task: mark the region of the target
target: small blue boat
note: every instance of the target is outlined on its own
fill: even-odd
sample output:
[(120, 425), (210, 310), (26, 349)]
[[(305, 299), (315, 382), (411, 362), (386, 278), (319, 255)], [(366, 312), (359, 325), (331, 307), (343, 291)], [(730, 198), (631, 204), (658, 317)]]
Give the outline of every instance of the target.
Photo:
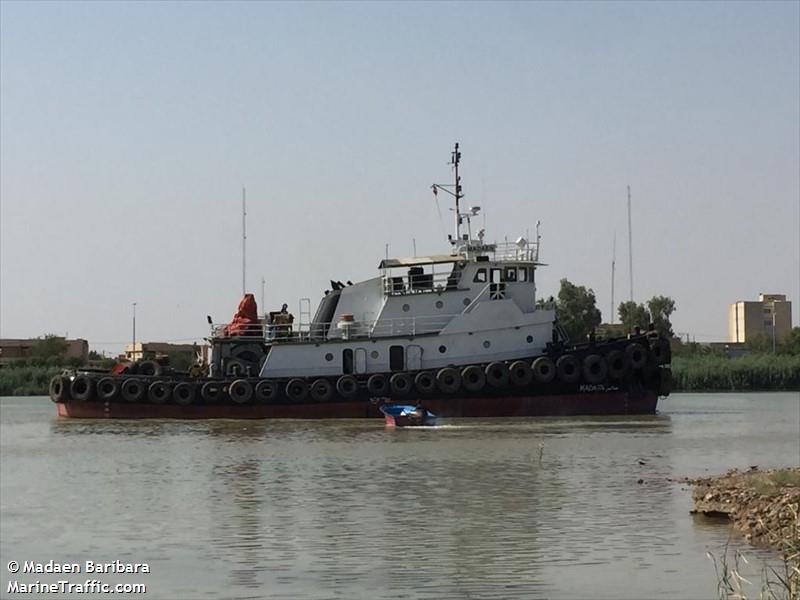
[(386, 426), (404, 427), (409, 426), (422, 426), (435, 424), (435, 415), (420, 405), (416, 406), (412, 405), (384, 404), (379, 408), (385, 417)]

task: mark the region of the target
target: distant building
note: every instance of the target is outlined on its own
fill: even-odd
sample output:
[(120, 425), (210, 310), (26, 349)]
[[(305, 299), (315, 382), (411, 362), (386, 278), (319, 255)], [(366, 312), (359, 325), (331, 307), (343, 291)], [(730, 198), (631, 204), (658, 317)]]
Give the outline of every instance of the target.
[(185, 356), (193, 362), (200, 360), (204, 362), (208, 362), (208, 354), (209, 346), (205, 344), (175, 344), (160, 342), (138, 342), (134, 345), (129, 343), (125, 346), (124, 358), (131, 361), (153, 359), (161, 356), (178, 355)]
[[(0, 339), (0, 365), (6, 365), (25, 360), (29, 360), (36, 357), (35, 349), (37, 344), (42, 339), (38, 338), (30, 339)], [(83, 339), (74, 339), (72, 340), (61, 338), (66, 344), (66, 350), (63, 357), (79, 359), (84, 363), (88, 360), (89, 346), (88, 341)]]
[(791, 302), (787, 300), (785, 294), (765, 294), (761, 293), (758, 301), (739, 301), (730, 305), (729, 312), (729, 342), (736, 343), (744, 343), (756, 336), (764, 335), (771, 339), (779, 339), (792, 329), (791, 314)]

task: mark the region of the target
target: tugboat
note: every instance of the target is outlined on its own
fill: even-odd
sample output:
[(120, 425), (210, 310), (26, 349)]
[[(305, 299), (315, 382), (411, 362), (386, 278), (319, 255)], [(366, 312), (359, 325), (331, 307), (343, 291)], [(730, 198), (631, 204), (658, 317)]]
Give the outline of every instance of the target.
[(461, 208), (463, 196), (459, 168), (461, 156), (458, 143), (450, 156), (455, 178), (451, 185), (433, 184), (432, 191), (448, 193), (455, 201), (454, 233), (448, 236), (450, 251), (446, 254), (381, 260), (377, 277), (356, 283), (332, 281), (311, 320), (296, 324), (286, 305), (260, 319), (253, 294), (245, 294), (231, 323), (211, 324), (209, 363), (182, 373), (152, 361), (115, 367), (110, 373), (77, 369), (52, 378), (49, 391), (61, 417), (96, 418), (343, 418), (382, 417), (382, 404), (424, 405), (440, 417), (510, 417), (514, 416), (655, 413), (658, 397), (669, 395), (671, 379), (669, 342), (652, 330), (609, 339), (568, 340), (552, 308), (537, 306), (535, 277), (539, 262), (540, 236), (532, 241), (521, 237), (510, 243), (487, 243), (483, 229), (474, 235), (470, 220), (479, 214), (480, 207)]

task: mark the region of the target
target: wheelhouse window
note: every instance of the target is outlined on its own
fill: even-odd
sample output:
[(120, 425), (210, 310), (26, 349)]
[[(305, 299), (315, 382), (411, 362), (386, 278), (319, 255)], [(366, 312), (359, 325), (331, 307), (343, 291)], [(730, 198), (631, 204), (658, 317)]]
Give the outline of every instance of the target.
[(477, 270), (473, 279), (473, 282), (478, 283), (487, 283), (487, 271), (484, 267)]
[(517, 281), (517, 267), (507, 267), (505, 270), (505, 281), (513, 283)]
[(517, 281), (522, 282), (527, 282), (528, 280), (528, 269), (526, 268), (519, 268), (518, 271), (518, 276)]
[(491, 283), (501, 283), (504, 281), (503, 276), (503, 269), (497, 268), (491, 268)]

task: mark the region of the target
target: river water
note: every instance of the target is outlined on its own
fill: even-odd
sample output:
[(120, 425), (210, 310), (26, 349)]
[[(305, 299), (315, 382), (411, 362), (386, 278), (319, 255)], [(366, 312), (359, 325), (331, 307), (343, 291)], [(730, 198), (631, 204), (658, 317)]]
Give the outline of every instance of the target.
[[(690, 514), (691, 490), (677, 479), (758, 465), (762, 468), (800, 464), (800, 393), (676, 395), (660, 402), (657, 416), (456, 420), (435, 428), (390, 430), (379, 421), (100, 421), (59, 419), (51, 402), (44, 398), (0, 398), (0, 597), (38, 596), (7, 592), (10, 580), (19, 583), (96, 580), (147, 585), (147, 598), (716, 598), (717, 579), (708, 552), (719, 556), (729, 536), (729, 526)], [(8, 561), (79, 562), (81, 575), (10, 574)], [(86, 574), (86, 561), (148, 563), (150, 574)], [(764, 562), (775, 558), (769, 551), (751, 549), (734, 535), (729, 549), (745, 551), (754, 580)]]

